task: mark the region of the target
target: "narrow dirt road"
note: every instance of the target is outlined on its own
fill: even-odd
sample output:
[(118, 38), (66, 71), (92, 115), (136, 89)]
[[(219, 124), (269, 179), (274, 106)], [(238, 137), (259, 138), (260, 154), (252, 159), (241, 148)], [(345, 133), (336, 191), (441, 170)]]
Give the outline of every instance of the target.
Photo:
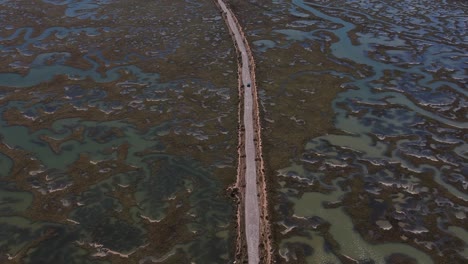
[[(240, 152), (240, 157), (238, 173), (238, 187), (241, 191), (240, 198), (244, 211), (237, 214), (240, 219), (244, 214), (244, 221), (238, 219), (239, 224), (239, 228), (245, 227), (244, 232), (239, 231), (239, 235), (245, 234), (245, 238), (247, 246), (247, 256), (249, 264), (259, 264), (261, 257), (263, 262), (270, 263), (269, 225), (265, 228), (267, 216), (266, 197), (266, 188), (260, 188), (257, 184), (257, 180), (265, 187), (265, 179), (263, 173), (263, 161), (261, 157), (261, 146), (258, 104), (253, 57), (249, 46), (241, 27), (232, 11), (228, 8), (223, 0), (217, 0), (217, 4), (223, 13), (224, 19), (232, 35), (240, 59), (239, 64), (239, 88), (243, 93), (243, 117), (240, 121), (240, 126), (244, 128), (240, 132), (240, 146), (245, 147)], [(262, 248), (267, 250), (267, 253), (258, 251), (263, 237)], [(238, 247), (243, 245), (243, 239), (238, 239)], [(259, 172), (262, 177), (257, 177)], [(259, 201), (259, 197), (261, 198), (263, 202)]]
[(255, 157), (256, 159), (256, 149), (254, 141), (254, 129), (252, 88), (253, 90), (255, 83), (252, 83), (251, 76), (251, 71), (249, 65), (249, 58), (246, 47), (244, 43), (244, 39), (233, 17), (233, 15), (222, 0), (218, 0), (218, 4), (225, 13), (225, 17), (228, 25), (233, 36), (239, 53), (240, 53), (242, 65), (241, 72), (241, 78), (244, 89), (244, 113), (243, 120), (245, 131), (244, 135), (245, 157), (245, 199), (244, 203), (245, 215), (245, 229), (248, 257), (248, 264), (259, 264), (259, 255), (260, 219), (259, 204), (257, 188), (257, 171)]

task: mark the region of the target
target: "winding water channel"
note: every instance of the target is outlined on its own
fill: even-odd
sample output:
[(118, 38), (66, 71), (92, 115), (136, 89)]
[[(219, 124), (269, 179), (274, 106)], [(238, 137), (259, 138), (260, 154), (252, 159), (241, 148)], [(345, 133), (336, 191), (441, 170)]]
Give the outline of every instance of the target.
[(257, 76), (264, 114), (265, 153), (269, 176), (278, 181), (274, 220), (275, 240), (278, 244), (278, 261), (289, 263), (465, 263), (466, 239), (455, 236), (449, 231), (465, 226), (467, 207), (466, 154), (467, 109), (466, 70), (466, 5), (461, 1), (334, 1), (309, 1), (293, 0), (253, 5), (233, 0), (234, 10), (252, 10), (246, 13), (238, 12), (257, 59)]
[(211, 1), (56, 1), (0, 1), (0, 200), (0, 263), (226, 263), (234, 258), (234, 228), (235, 206), (224, 190), (236, 179), (237, 71), (236, 53), (218, 10)]
[[(233, 263), (238, 259), (236, 247), (240, 227), (244, 228), (249, 263), (467, 263), (468, 257), (467, 215), (468, 211), (468, 114), (467, 81), (468, 5), (464, 0), (271, 0), (217, 0), (225, 14), (211, 0), (161, 1), (121, 0), (35, 0), (0, 0), (0, 263), (118, 263)], [(239, 113), (245, 129), (245, 189), (244, 226), (239, 225), (236, 201), (229, 192), (238, 177)], [(263, 232), (265, 218), (271, 223), (272, 235)], [(234, 34), (235, 47), (224, 18)], [(255, 76), (252, 72), (252, 54), (255, 59)]]

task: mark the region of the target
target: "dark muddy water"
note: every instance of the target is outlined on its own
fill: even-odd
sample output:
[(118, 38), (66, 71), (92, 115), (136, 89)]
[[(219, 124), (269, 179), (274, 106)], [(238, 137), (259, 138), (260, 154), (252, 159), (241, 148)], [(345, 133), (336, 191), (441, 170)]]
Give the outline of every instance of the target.
[(236, 167), (237, 83), (235, 52), (220, 16), (211, 1), (43, 1), (0, 1), (0, 166), (1, 196), (0, 217), (0, 263), (225, 263), (234, 258), (234, 206), (223, 190), (235, 180)]
[[(257, 57), (265, 127), (265, 153), (276, 201), (274, 206), (277, 253), (280, 262), (305, 263), (465, 263), (467, 256), (466, 217), (468, 201), (467, 160), (467, 65), (467, 4), (463, 1), (291, 1), (231, 1), (247, 27)], [(241, 10), (251, 10), (246, 15)]]
[[(0, 225), (0, 263), (227, 263), (233, 260), (233, 228), (234, 206), (223, 190), (236, 179), (237, 95), (236, 53), (221, 17), (211, 1), (38, 1), (34, 6), (28, 1), (0, 1)], [(230, 0), (232, 8), (243, 25), (255, 54), (262, 111), (264, 156), (271, 189), (275, 254), (279, 263), (466, 263), (468, 256), (467, 215), (468, 211), (467, 118), (468, 8), (464, 0), (372, 1)]]

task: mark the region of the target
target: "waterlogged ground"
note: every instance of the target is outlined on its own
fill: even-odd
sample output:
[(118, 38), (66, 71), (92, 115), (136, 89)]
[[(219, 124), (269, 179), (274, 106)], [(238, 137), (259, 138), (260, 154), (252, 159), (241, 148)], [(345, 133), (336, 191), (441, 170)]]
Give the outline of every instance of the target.
[[(237, 102), (235, 52), (221, 17), (210, 0), (184, 1), (103, 0), (99, 1), (74, 0), (0, 1), (0, 263), (226, 263), (233, 259), (233, 205), (223, 191), (235, 178)], [(374, 1), (229, 0), (243, 25), (256, 57), (261, 100), (265, 158), (271, 187), (275, 254), (279, 263), (465, 263), (468, 257), (468, 236), (466, 225), (468, 209), (467, 122), (467, 5), (462, 0)]]
[(468, 64), (467, 6), (465, 1), (438, 1), (434, 0), (412, 1), (303, 1), (299, 0), (257, 1), (231, 0), (231, 4), (244, 25), (256, 57), (263, 112), (264, 155), (272, 187), (275, 238), (277, 249), (275, 253), (279, 263), (466, 263), (468, 256), (468, 240), (466, 228), (468, 208), (468, 174), (467, 117), (468, 97), (466, 68)]
[(233, 258), (234, 246), (234, 211), (232, 201), (224, 194), (225, 187), (235, 181), (236, 170), (237, 82), (235, 51), (220, 15), (211, 0), (183, 1), (102, 0), (98, 1), (72, 0), (14, 1), (2, 0), (0, 7), (0, 263), (226, 263)]

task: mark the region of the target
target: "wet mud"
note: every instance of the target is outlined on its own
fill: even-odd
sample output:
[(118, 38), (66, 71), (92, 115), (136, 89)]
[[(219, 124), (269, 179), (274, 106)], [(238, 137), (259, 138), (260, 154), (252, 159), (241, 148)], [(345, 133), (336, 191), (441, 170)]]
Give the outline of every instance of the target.
[(43, 1), (0, 1), (0, 148), (1, 214), (0, 263), (226, 263), (234, 259), (235, 229), (235, 204), (225, 190), (236, 178), (237, 114), (237, 82), (235, 53), (219, 13), (210, 1)]
[(467, 239), (451, 231), (465, 226), (467, 208), (466, 183), (466, 55), (466, 4), (462, 1), (404, 1), (396, 3), (391, 1), (230, 1), (232, 9), (236, 12), (254, 52), (262, 113), (266, 173), (270, 188), (273, 235), (276, 263), (466, 263)]

